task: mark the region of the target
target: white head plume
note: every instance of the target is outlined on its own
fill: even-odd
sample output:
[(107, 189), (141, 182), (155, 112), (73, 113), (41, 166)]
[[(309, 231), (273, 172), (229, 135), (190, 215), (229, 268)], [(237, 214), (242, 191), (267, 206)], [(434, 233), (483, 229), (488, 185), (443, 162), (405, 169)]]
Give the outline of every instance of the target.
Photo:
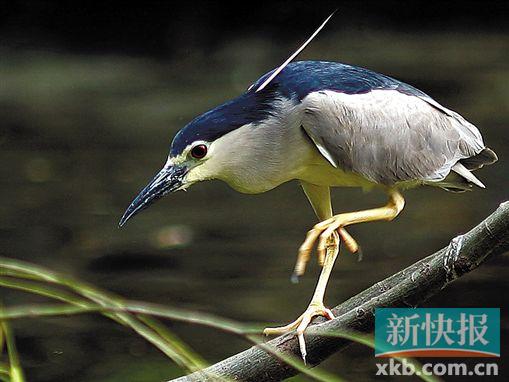
[(306, 47), (316, 36), (323, 28), (336, 12), (336, 9), (332, 14), (328, 16), (325, 20), (307, 40), (282, 64), (258, 87), (255, 92), (261, 91), (292, 61), (295, 57), (303, 51)]

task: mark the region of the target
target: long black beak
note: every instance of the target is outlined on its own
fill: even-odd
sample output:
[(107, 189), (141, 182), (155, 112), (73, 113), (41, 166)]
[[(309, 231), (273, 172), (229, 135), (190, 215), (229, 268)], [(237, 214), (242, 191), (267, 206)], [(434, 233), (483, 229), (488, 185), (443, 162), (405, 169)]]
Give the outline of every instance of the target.
[(152, 180), (138, 195), (129, 206), (120, 220), (119, 225), (121, 227), (132, 217), (166, 194), (175, 191), (181, 187), (183, 183), (183, 180), (187, 172), (187, 168), (182, 165), (175, 165), (171, 166), (167, 166), (160, 171)]

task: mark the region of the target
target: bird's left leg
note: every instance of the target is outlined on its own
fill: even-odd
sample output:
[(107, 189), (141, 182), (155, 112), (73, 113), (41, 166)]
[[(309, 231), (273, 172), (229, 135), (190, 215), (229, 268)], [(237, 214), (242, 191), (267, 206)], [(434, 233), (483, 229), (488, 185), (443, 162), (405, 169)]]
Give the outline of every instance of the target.
[(337, 234), (334, 234), (333, 242), (326, 249), (327, 252), (321, 273), (314, 293), (310, 303), (306, 311), (293, 322), (283, 327), (269, 328), (264, 329), (263, 333), (266, 335), (277, 335), (286, 333), (296, 329), (297, 333), (302, 359), (306, 362), (307, 351), (304, 336), (304, 332), (311, 322), (314, 317), (319, 316), (323, 316), (329, 319), (333, 319), (334, 316), (330, 309), (326, 308), (323, 303), (324, 296), (328, 280), (337, 256), (339, 252), (339, 238)]
[[(285, 326), (276, 328), (266, 328), (263, 333), (267, 335), (285, 333), (293, 330), (297, 330), (301, 354), (305, 362), (306, 350), (304, 338), (304, 331), (314, 317), (319, 316), (323, 316), (333, 320), (334, 317), (331, 311), (323, 305), (323, 301), (327, 283), (335, 261), (339, 252), (340, 238), (344, 241), (348, 241), (350, 245), (357, 247), (357, 245), (351, 236), (343, 229), (341, 229), (331, 235), (327, 242), (326, 251), (318, 259), (319, 264), (323, 267), (320, 276), (315, 292), (307, 309), (297, 320)], [(301, 182), (302, 187), (320, 222), (330, 219), (333, 215), (329, 187), (325, 186), (318, 186), (305, 182)], [(310, 252), (304, 254), (300, 251), (292, 278), (292, 280), (297, 280), (299, 276), (303, 274), (310, 257)]]
[(400, 213), (404, 206), (404, 200), (401, 194), (395, 190), (389, 190), (389, 202), (383, 207), (360, 211), (340, 214), (332, 217), (316, 225), (313, 229), (309, 231), (305, 241), (301, 247), (301, 251), (311, 251), (316, 241), (320, 240), (317, 249), (320, 252), (326, 252), (325, 262), (316, 287), (313, 297), (309, 306), (303, 314), (294, 322), (286, 326), (278, 328), (268, 328), (264, 330), (265, 335), (276, 334), (281, 334), (296, 329), (299, 341), (300, 348), (304, 361), (306, 356), (306, 350), (304, 338), (304, 331), (314, 317), (321, 315), (331, 319), (333, 318), (332, 312), (324, 307), (323, 300), (327, 283), (333, 266), (339, 250), (338, 246), (332, 248), (328, 245), (331, 235), (335, 235), (336, 230), (345, 226), (358, 223), (381, 220), (392, 220)]

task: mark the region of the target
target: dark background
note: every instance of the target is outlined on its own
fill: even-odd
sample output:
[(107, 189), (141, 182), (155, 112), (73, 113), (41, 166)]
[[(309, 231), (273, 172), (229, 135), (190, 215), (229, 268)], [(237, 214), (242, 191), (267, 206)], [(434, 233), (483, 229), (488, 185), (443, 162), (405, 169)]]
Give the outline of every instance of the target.
[(390, 1), (354, 1), (350, 2), (326, 1), (283, 1), (246, 3), (235, 6), (205, 1), (176, 2), (170, 1), (135, 3), (119, 1), (101, 2), (79, 1), (23, 1), (5, 2), (2, 11), (2, 23), (1, 34), (4, 45), (14, 49), (51, 48), (68, 52), (92, 54), (110, 52), (165, 58), (171, 58), (194, 49), (209, 50), (216, 48), (232, 38), (232, 33), (238, 38), (254, 36), (293, 43), (305, 37), (304, 29), (310, 30), (334, 10), (339, 9), (335, 21), (328, 26), (329, 31), (379, 29), (401, 33), (442, 32), (506, 32), (509, 26), (507, 20), (509, 6), (506, 1), (451, 1), (447, 2), (413, 1)]
[[(466, 231), (507, 199), (509, 124), (509, 5), (508, 1), (442, 2), (357, 1), (353, 2), (281, 1), (228, 4), (217, 2), (91, 2), (3, 1), (0, 13), (0, 254), (37, 263), (82, 279), (128, 297), (212, 313), (246, 322), (281, 324), (294, 319), (306, 307), (319, 271), (314, 263), (299, 286), (290, 285), (289, 278), (298, 246), (315, 218), (295, 181), (259, 196), (240, 195), (218, 181), (194, 186), (189, 192), (169, 196), (119, 231), (117, 222), (134, 195), (164, 163), (172, 136), (195, 116), (244, 91), (257, 78), (280, 63), (337, 7), (338, 13), (300, 58), (335, 60), (368, 67), (416, 85), (449, 108), (457, 111), (479, 127), (487, 144), (499, 154), (500, 162), (476, 173), (488, 188), (457, 196), (430, 187), (406, 192), (407, 208), (395, 222), (353, 226), (351, 231), (365, 249), (362, 263), (345, 253), (337, 264), (325, 299), (332, 306), (444, 245), (455, 235)], [(15, 321), (14, 326), (24, 368), (30, 381), (160, 381), (181, 373), (163, 355), (129, 331), (93, 314), (85, 316)], [(509, 328), (507, 315), (509, 259), (504, 255), (462, 279), (426, 304), (439, 307), (489, 306), (502, 308), (503, 349)], [(224, 334), (187, 325), (169, 325), (211, 363), (248, 347), (245, 342)], [(359, 345), (331, 358), (323, 366), (348, 380), (375, 380), (373, 351)], [(334, 192), (335, 211), (365, 208), (383, 203), (384, 195), (340, 188)], [(7, 305), (38, 301), (31, 296), (0, 290)], [(507, 354), (502, 353), (502, 380), (507, 374)]]

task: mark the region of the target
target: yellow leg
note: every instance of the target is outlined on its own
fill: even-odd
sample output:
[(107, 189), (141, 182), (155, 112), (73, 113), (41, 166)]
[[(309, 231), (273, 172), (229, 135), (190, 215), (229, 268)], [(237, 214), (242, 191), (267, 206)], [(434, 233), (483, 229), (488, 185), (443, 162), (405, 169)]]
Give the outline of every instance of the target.
[(397, 190), (389, 190), (389, 200), (386, 206), (378, 208), (354, 212), (339, 214), (333, 217), (315, 225), (308, 233), (306, 238), (299, 250), (299, 255), (305, 256), (311, 252), (316, 241), (319, 239), (317, 249), (319, 257), (324, 256), (328, 238), (337, 230), (353, 224), (372, 221), (385, 220), (389, 221), (393, 219), (400, 213), (404, 206), (404, 198)]
[[(330, 191), (329, 187), (323, 186), (318, 186), (302, 181), (301, 182), (302, 187), (320, 222), (330, 219), (333, 216), (330, 195)], [(304, 274), (306, 266), (310, 259), (311, 255), (311, 251), (299, 251), (298, 256), (292, 277), (292, 282), (298, 282), (298, 278)], [(341, 227), (337, 231), (346, 248), (351, 252), (354, 253), (358, 252), (359, 247), (355, 240), (353, 239), (345, 229)], [(318, 254), (318, 265), (323, 266), (325, 259), (324, 252)]]
[[(307, 251), (299, 250), (297, 259), (292, 278), (292, 282), (298, 282), (299, 277), (303, 275), (305, 271), (307, 263), (309, 262), (311, 255), (311, 249)], [(353, 238), (344, 228), (340, 227), (337, 231), (341, 240), (349, 251), (352, 253), (357, 253), (359, 249), (357, 242)], [(318, 260), (318, 264), (323, 267), (325, 260), (325, 253), (326, 252), (322, 251), (317, 253)], [(339, 241), (337, 244), (339, 245)]]
[(282, 327), (274, 328), (266, 328), (263, 333), (268, 335), (285, 333), (296, 329), (302, 356), (305, 362), (306, 350), (304, 338), (304, 331), (314, 317), (322, 315), (332, 320), (333, 316), (331, 311), (324, 306), (323, 301), (327, 283), (335, 261), (339, 251), (339, 239), (336, 233), (338, 230), (348, 225), (365, 222), (381, 220), (385, 220), (389, 221), (393, 219), (400, 213), (404, 206), (404, 200), (401, 194), (395, 190), (389, 190), (389, 201), (386, 206), (368, 210), (340, 214), (315, 225), (314, 228), (309, 231), (305, 240), (299, 251), (299, 257), (309, 257), (314, 244), (318, 240), (317, 250), (320, 256), (324, 257), (324, 264), (313, 296), (307, 309), (297, 320), (290, 324)]
[(334, 233), (326, 251), (327, 253), (319, 279), (310, 303), (306, 311), (293, 322), (283, 327), (271, 328), (264, 329), (264, 335), (277, 335), (296, 330), (297, 334), (302, 358), (306, 363), (306, 357), (307, 353), (304, 336), (304, 331), (311, 322), (314, 317), (319, 316), (323, 316), (332, 320), (334, 316), (330, 309), (326, 308), (323, 303), (326, 286), (336, 258), (339, 252), (339, 240), (338, 235)]

